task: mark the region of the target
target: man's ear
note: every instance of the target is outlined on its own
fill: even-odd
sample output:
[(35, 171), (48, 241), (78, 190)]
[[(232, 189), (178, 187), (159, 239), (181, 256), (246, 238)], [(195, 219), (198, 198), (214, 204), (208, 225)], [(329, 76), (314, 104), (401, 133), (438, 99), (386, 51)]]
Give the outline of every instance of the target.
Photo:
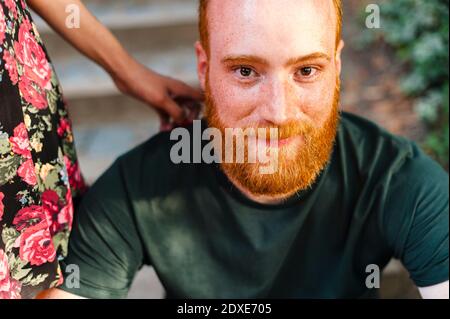
[(195, 48), (197, 59), (197, 71), (200, 84), (202, 89), (205, 90), (205, 85), (206, 75), (208, 68), (208, 58), (206, 53), (202, 45), (198, 40), (195, 44)]
[(340, 40), (340, 41), (337, 48), (335, 57), (336, 65), (337, 76), (340, 76), (342, 68), (342, 64), (341, 55), (343, 49), (345, 45), (344, 41), (342, 40)]

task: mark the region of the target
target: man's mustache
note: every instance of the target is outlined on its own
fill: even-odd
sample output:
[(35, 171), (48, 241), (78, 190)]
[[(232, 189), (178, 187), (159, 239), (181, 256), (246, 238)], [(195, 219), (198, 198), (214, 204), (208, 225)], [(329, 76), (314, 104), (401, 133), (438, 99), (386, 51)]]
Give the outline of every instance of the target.
[[(281, 140), (286, 139), (297, 136), (306, 137), (310, 136), (316, 129), (311, 124), (299, 121), (295, 121), (291, 120), (281, 125), (264, 125), (257, 123), (244, 126), (245, 127), (229, 128), (238, 134), (241, 133), (247, 138), (256, 138), (261, 140), (265, 139), (269, 141), (274, 138)], [(227, 128), (219, 128), (224, 135)]]

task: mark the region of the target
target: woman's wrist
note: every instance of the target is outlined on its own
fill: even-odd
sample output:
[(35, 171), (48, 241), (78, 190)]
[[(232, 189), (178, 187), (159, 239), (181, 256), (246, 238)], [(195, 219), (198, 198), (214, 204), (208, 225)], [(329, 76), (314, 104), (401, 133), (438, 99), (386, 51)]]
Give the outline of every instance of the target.
[(105, 71), (109, 73), (112, 78), (116, 79), (120, 79), (126, 76), (129, 70), (132, 66), (138, 62), (127, 52), (122, 48), (118, 49), (112, 50), (104, 50), (106, 54), (101, 54), (100, 61), (101, 66), (103, 67)]
[(131, 88), (135, 86), (135, 78), (139, 76), (139, 74), (142, 70), (142, 66), (139, 62), (126, 52), (124, 52), (123, 55), (115, 55), (115, 58), (109, 60), (104, 68), (110, 75), (117, 87), (121, 92), (125, 94), (129, 94), (133, 95), (133, 89)]

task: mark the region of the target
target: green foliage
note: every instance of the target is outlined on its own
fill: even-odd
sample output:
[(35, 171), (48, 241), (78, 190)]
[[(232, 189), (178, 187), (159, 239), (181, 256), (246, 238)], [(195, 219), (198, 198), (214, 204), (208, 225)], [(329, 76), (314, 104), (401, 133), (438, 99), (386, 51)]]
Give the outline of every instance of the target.
[(395, 51), (399, 60), (405, 64), (408, 71), (402, 80), (400, 86), (405, 93), (415, 99), (415, 110), (425, 122), (429, 130), (423, 146), (444, 166), (448, 168), (449, 158), (448, 154), (449, 146), (449, 124), (448, 120), (449, 78), (449, 9), (448, 0), (393, 0), (380, 2), (381, 28), (377, 30), (366, 30), (362, 39), (366, 44), (379, 40), (383, 41), (392, 47)]
[(445, 85), (444, 102), (444, 108), (440, 111), (441, 115), (432, 125), (429, 133), (425, 141), (424, 146), (448, 171), (449, 167), (449, 121), (448, 123), (449, 115), (449, 86), (448, 81)]

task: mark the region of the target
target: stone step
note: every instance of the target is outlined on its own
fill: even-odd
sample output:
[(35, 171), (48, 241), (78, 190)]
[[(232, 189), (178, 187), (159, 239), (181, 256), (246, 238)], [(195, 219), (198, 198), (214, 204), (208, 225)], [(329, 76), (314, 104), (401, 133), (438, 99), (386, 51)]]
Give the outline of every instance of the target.
[[(130, 0), (125, 1), (121, 0), (117, 0), (99, 1), (92, 0), (84, 2), (88, 9), (104, 24), (109, 28), (113, 30), (118, 29), (150, 28), (164, 26), (171, 26), (180, 24), (195, 23), (197, 19), (197, 8), (198, 2), (195, 0)], [(50, 33), (54, 32), (41, 18), (36, 18), (35, 21), (41, 34)]]
[[(64, 95), (70, 100), (90, 97), (117, 96), (119, 92), (108, 74), (101, 68), (84, 57), (79, 56), (78, 58), (66, 59), (53, 59), (53, 63), (63, 89)], [(148, 67), (162, 74), (170, 76), (181, 80), (193, 85), (197, 85), (196, 64), (196, 60), (193, 48), (185, 48), (181, 47), (167, 52), (161, 51), (149, 53), (141, 52), (134, 55), (139, 61)]]
[(163, 299), (165, 296), (165, 291), (157, 275), (152, 267), (145, 266), (139, 271), (133, 281), (128, 294), (127, 299)]
[(119, 95), (120, 96), (82, 98), (68, 101), (68, 108), (73, 124), (76, 147), (81, 168), (84, 176), (89, 184), (93, 183), (113, 162), (119, 156), (156, 134), (159, 130), (159, 119), (155, 112), (148, 106), (131, 98)]
[[(172, 26), (148, 28), (137, 28), (133, 30), (114, 30), (113, 33), (124, 47), (133, 54), (142, 52), (150, 55), (154, 52), (171, 51), (181, 47), (188, 47), (193, 50), (194, 44), (198, 39), (197, 24), (181, 24), (176, 26)], [(43, 40), (48, 51), (53, 61), (56, 62), (80, 57), (80, 53), (58, 35), (54, 33), (50, 33), (42, 35)]]
[[(409, 277), (407, 272), (398, 260), (392, 260), (383, 272), (381, 280), (381, 285), (379, 293), (381, 298), (388, 299), (420, 299), (420, 295), (417, 289)], [(136, 276), (130, 289), (128, 296), (129, 299), (162, 299), (165, 295), (165, 291), (157, 275), (152, 267), (143, 267)]]
[[(197, 39), (196, 11), (197, 1), (193, 0), (149, 1), (108, 1), (106, 6), (104, 1), (89, 0), (87, 5), (113, 32), (126, 49), (142, 63), (160, 73), (180, 79), (192, 85), (196, 85), (197, 81), (195, 66), (194, 44)], [(42, 37), (57, 72), (65, 94), (69, 100), (90, 97), (115, 96), (119, 94), (109, 76), (99, 67), (83, 56), (57, 34), (46, 29), (44, 22), (35, 16)]]

